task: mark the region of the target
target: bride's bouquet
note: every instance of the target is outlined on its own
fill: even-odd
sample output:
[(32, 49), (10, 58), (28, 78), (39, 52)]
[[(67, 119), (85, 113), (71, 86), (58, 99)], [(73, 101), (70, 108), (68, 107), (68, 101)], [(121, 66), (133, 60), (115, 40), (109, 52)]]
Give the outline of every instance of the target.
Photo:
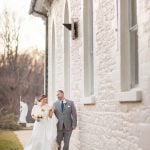
[(33, 117), (36, 117), (38, 122), (45, 117), (45, 110), (40, 108), (36, 110), (33, 115), (35, 116)]

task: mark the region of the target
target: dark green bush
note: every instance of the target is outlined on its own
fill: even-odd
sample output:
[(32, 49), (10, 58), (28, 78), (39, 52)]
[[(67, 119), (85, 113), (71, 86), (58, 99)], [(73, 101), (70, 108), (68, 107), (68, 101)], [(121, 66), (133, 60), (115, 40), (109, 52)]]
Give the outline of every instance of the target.
[(11, 113), (11, 114), (0, 115), (0, 129), (4, 129), (8, 130), (6, 129), (13, 130), (19, 130), (21, 128), (20, 125), (17, 124), (17, 118), (15, 114)]

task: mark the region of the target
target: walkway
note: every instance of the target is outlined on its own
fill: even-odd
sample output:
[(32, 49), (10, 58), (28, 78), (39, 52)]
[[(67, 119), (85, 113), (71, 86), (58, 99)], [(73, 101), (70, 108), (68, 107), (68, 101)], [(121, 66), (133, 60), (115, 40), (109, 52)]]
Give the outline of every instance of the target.
[(25, 146), (29, 141), (31, 137), (32, 130), (20, 130), (18, 131), (14, 131), (14, 132), (17, 136), (23, 146)]

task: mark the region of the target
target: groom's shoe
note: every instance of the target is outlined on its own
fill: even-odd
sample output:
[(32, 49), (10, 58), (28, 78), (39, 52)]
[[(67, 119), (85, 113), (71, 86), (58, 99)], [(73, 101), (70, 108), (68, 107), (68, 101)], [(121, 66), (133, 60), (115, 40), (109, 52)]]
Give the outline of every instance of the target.
[(58, 150), (61, 150), (61, 147), (58, 147)]
[(58, 146), (58, 150), (61, 150), (61, 143), (60, 145), (57, 141)]

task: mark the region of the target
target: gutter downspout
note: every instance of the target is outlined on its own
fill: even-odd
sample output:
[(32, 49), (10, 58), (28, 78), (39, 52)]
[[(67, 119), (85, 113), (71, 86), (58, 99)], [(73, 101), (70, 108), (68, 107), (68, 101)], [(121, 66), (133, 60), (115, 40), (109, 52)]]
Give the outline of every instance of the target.
[(47, 97), (48, 93), (48, 23), (49, 25), (48, 21), (48, 17), (46, 17), (45, 32), (45, 70), (44, 85), (44, 93)]

